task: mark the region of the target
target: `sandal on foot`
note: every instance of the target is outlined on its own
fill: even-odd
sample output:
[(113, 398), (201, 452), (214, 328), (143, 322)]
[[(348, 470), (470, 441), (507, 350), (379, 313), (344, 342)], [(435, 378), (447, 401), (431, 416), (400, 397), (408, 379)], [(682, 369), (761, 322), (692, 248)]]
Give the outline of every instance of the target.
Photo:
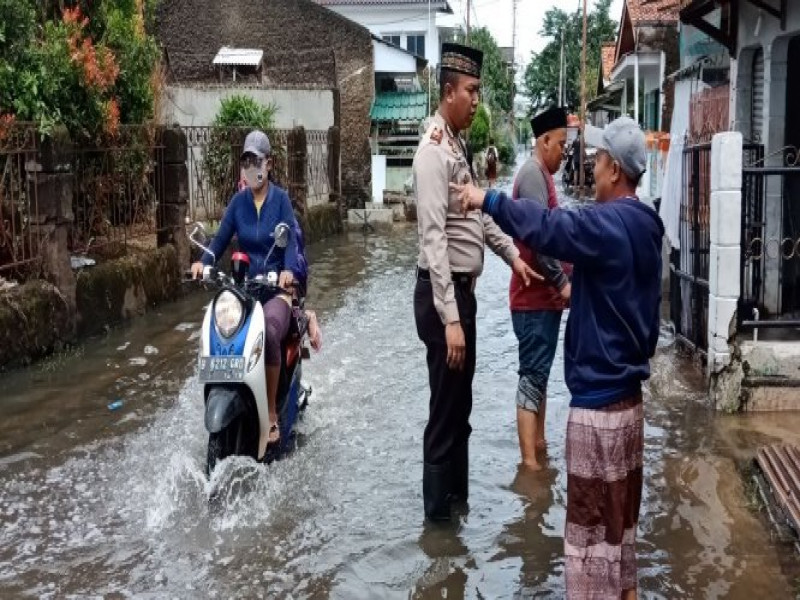
[[(271, 424), (268, 435), (268, 443), (271, 444), (278, 443), (280, 440), (280, 431), (279, 426), (277, 421)], [(273, 438), (273, 434), (277, 434), (274, 436)]]

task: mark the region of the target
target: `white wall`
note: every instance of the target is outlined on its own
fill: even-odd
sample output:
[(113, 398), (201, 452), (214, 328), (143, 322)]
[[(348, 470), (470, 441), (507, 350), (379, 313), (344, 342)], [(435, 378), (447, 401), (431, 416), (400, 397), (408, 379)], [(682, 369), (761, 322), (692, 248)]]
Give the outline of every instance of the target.
[(330, 9), (367, 28), (375, 35), (379, 37), (386, 35), (401, 35), (401, 46), (406, 49), (407, 35), (426, 34), (426, 41), (425, 56), (431, 66), (438, 65), (440, 52), (439, 32), (436, 25), (437, 12), (432, 10), (429, 15), (427, 7), (398, 7), (384, 8), (357, 6), (331, 6)]
[(372, 155), (372, 202), (376, 204), (383, 204), (383, 195), (386, 188), (387, 164), (387, 157), (383, 155)]
[[(740, 5), (738, 41), (737, 47), (739, 51), (736, 69), (732, 70), (732, 95), (737, 97), (731, 114), (736, 116), (735, 128), (748, 136), (751, 127), (750, 118), (752, 87), (752, 62), (754, 50), (761, 47), (764, 58), (764, 104), (762, 141), (765, 149), (765, 166), (782, 166), (783, 154), (779, 151), (784, 145), (787, 108), (786, 103), (787, 86), (790, 75), (787, 68), (787, 54), (789, 40), (800, 33), (800, 5), (796, 2), (788, 2), (787, 9), (786, 30), (781, 30), (779, 20), (767, 14), (763, 14), (759, 25), (759, 9), (745, 2)], [(768, 177), (766, 183), (765, 216), (766, 223), (764, 237), (768, 239), (783, 239), (783, 193), (781, 177)], [(771, 311), (776, 312), (780, 310), (782, 290), (780, 259), (767, 256), (765, 260), (764, 304)]]
[(373, 39), (374, 63), (374, 69), (376, 73), (404, 73), (415, 74), (417, 61), (414, 57), (398, 49), (374, 40)]
[(183, 126), (210, 126), (220, 108), (221, 100), (235, 94), (248, 96), (263, 104), (274, 103), (278, 108), (275, 126), (279, 129), (289, 129), (296, 126), (302, 126), (307, 130), (326, 130), (334, 125), (334, 105), (333, 92), (329, 90), (276, 90), (251, 87), (225, 87), (207, 86), (199, 87), (171, 85), (166, 87), (161, 122), (168, 125), (177, 124)]

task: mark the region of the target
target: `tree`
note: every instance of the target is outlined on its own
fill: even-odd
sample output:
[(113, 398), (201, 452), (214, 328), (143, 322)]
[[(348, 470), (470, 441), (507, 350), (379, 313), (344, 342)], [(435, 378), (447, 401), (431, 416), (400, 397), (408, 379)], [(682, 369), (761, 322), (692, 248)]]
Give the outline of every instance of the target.
[[(533, 53), (524, 74), (524, 85), (531, 102), (531, 113), (557, 102), (559, 81), (561, 44), (564, 39), (566, 105), (574, 110), (580, 106), (581, 68), (581, 53), (582, 45), (575, 40), (582, 40), (582, 9), (569, 14), (559, 8), (552, 8), (546, 13), (540, 35), (550, 40), (540, 53)], [(590, 96), (597, 86), (597, 77), (599, 72), (600, 48), (603, 42), (615, 39), (618, 24), (610, 17), (610, 7), (612, 0), (596, 0), (593, 10), (587, 15), (586, 88)]]
[(0, 24), (0, 115), (10, 115), (18, 120), (36, 122), (43, 134), (62, 124), (75, 138), (95, 138), (105, 135), (116, 135), (122, 123), (142, 123), (153, 118), (157, 90), (154, 86), (160, 55), (155, 39), (150, 31), (156, 0), (0, 0), (0, 12), (4, 17)]
[(481, 151), (487, 147), (491, 134), (491, 121), (489, 113), (484, 105), (480, 104), (473, 119), (469, 132), (469, 145), (473, 154)]
[[(513, 107), (514, 85), (514, 71), (507, 67), (503, 59), (499, 46), (487, 28), (472, 28), (470, 35), (469, 46), (479, 49), (483, 52), (483, 64), (481, 85), (482, 89), (483, 99), (491, 108), (503, 113), (509, 113)], [(464, 31), (457, 36), (458, 43), (466, 44)]]

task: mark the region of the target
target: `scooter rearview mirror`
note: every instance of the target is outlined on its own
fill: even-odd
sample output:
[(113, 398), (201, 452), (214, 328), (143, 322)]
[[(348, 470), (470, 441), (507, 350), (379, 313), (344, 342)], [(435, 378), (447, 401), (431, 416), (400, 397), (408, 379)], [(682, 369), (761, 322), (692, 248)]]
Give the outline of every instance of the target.
[(275, 245), (281, 248), (285, 248), (288, 244), (289, 240), (289, 227), (286, 223), (280, 222), (276, 227), (274, 231), (274, 235)]

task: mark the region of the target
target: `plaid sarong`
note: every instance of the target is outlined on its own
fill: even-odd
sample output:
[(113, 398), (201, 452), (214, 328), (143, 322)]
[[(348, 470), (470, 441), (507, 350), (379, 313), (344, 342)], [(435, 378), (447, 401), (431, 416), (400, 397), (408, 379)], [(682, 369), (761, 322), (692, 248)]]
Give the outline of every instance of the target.
[(619, 598), (622, 591), (637, 588), (635, 540), (642, 491), (643, 437), (643, 406), (641, 394), (598, 410), (570, 408), (566, 440), (567, 482), (567, 507), (565, 541), (565, 568), (567, 595), (571, 600)]

